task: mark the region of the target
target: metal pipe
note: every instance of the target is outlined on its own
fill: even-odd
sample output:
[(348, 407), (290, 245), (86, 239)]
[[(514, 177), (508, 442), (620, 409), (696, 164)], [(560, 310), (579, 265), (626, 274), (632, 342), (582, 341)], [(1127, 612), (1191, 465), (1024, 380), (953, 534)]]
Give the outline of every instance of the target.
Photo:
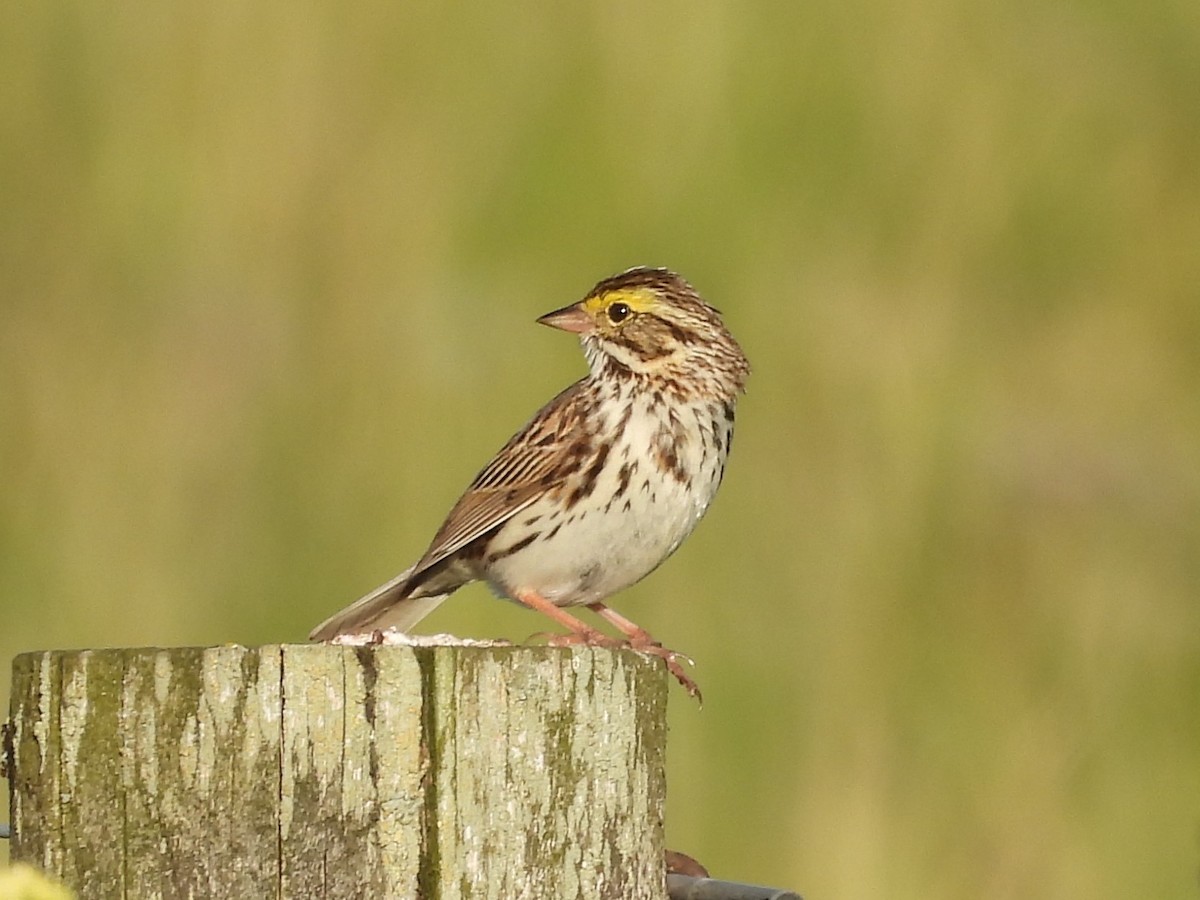
[(669, 873), (666, 878), (668, 892), (670, 900), (802, 900), (799, 894), (786, 890), (707, 878), (699, 878)]

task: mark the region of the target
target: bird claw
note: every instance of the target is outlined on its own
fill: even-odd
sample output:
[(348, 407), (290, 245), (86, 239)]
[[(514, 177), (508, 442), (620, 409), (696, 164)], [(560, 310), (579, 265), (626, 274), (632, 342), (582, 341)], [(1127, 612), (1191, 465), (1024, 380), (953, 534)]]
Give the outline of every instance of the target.
[(680, 660), (686, 661), (690, 666), (695, 667), (695, 662), (690, 656), (665, 648), (660, 642), (652, 640), (631, 640), (628, 645), (632, 649), (644, 655), (662, 659), (667, 669), (692, 697), (696, 698), (702, 706), (703, 701), (702, 696), (697, 684), (689, 677), (680, 664)]
[(673, 656), (670, 658), (664, 658), (668, 671), (673, 675), (690, 696), (696, 699), (698, 705), (703, 706), (703, 699), (702, 694), (696, 682), (687, 675)]
[(630, 649), (645, 656), (661, 659), (670, 673), (688, 693), (702, 705), (703, 699), (697, 684), (687, 674), (679, 661), (684, 661), (690, 666), (695, 667), (695, 661), (689, 656), (666, 648), (659, 642), (649, 637), (624, 640), (613, 638), (593, 629), (586, 632), (570, 632), (566, 633), (540, 632), (531, 635), (528, 640), (545, 639), (548, 645), (554, 647), (568, 647), (583, 646), (610, 649)]
[(634, 650), (647, 653), (649, 655), (672, 661), (682, 661), (694, 668), (696, 664), (695, 660), (691, 657), (685, 654), (663, 648), (659, 645), (659, 650), (645, 648), (635, 645), (631, 645)]

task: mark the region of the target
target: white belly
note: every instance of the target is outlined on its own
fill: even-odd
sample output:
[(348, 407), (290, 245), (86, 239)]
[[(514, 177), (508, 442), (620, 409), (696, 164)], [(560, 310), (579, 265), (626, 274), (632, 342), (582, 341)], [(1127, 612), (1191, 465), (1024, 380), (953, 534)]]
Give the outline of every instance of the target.
[[(686, 484), (654, 462), (646, 449), (658, 419), (646, 419), (638, 426), (632, 421), (597, 478), (593, 493), (568, 510), (549, 498), (536, 502), (505, 525), (492, 542), (493, 547), (508, 548), (535, 531), (539, 536), (520, 549), (498, 558), (481, 573), (497, 593), (510, 596), (514, 590), (532, 590), (561, 607), (598, 602), (642, 579), (674, 552), (703, 516), (720, 482), (728, 440), (715, 441), (713, 427), (687, 429), (673, 445), (681, 470), (690, 473)], [(622, 467), (636, 458), (638, 464), (630, 476), (622, 478)], [(631, 450), (627, 456), (621, 452), (627, 443)]]

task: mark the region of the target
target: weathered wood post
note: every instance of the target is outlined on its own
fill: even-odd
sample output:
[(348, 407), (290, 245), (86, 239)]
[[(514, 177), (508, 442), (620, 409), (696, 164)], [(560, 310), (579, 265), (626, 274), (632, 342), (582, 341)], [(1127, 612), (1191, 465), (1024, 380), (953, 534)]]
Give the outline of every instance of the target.
[(57, 875), (86, 898), (488, 898), (660, 900), (665, 897), (662, 839), (666, 687), (662, 667), (629, 651), (541, 648), (283, 646), (105, 650), (24, 654), (15, 660), (11, 717), (12, 857)]

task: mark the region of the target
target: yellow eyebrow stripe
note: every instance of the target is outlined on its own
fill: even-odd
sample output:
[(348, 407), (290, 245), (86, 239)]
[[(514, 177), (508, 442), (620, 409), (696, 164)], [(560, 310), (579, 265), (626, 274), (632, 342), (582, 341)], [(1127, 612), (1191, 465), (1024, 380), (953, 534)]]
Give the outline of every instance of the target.
[(584, 305), (590, 313), (596, 314), (605, 309), (614, 302), (623, 302), (636, 312), (644, 312), (652, 308), (657, 303), (657, 296), (652, 290), (645, 288), (632, 288), (610, 290), (598, 295), (587, 298)]

